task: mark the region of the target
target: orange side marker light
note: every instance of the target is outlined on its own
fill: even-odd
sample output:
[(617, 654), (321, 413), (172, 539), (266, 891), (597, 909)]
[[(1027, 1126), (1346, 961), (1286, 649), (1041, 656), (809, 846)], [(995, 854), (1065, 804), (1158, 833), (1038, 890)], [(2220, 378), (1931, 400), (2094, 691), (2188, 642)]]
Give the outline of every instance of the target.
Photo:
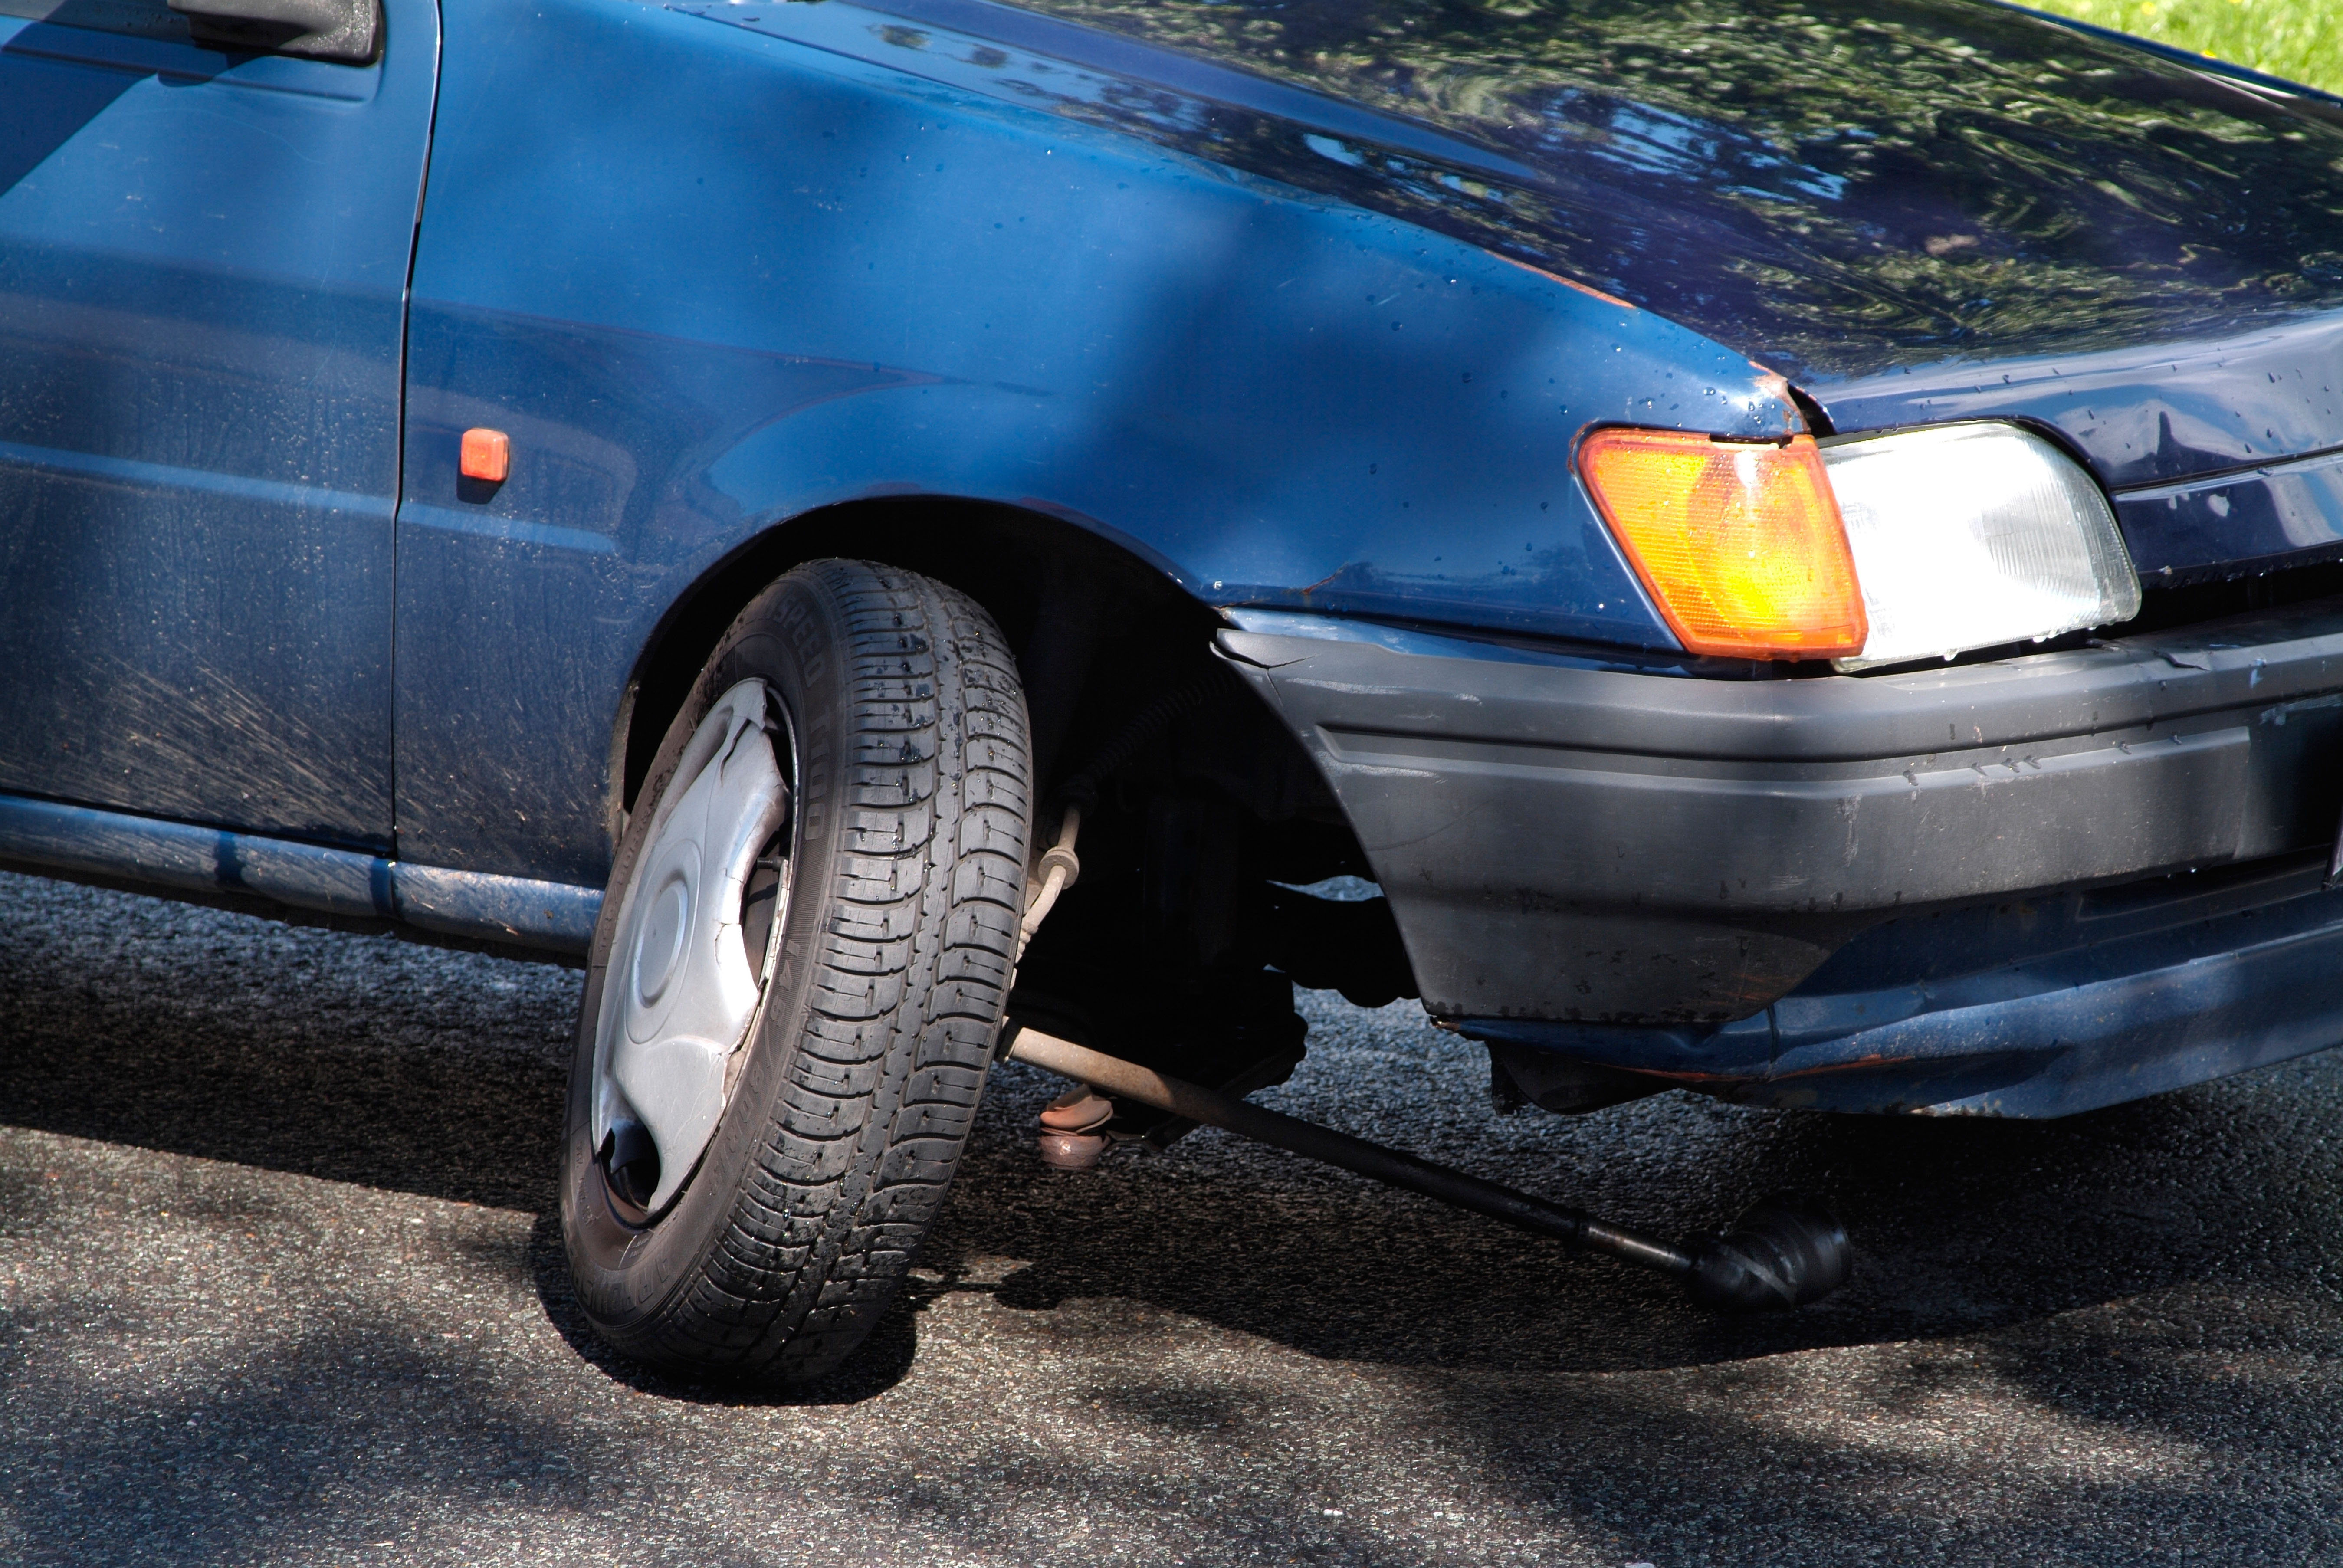
[(485, 427), (474, 427), (465, 431), (461, 438), (459, 469), (463, 477), (492, 483), (501, 483), (507, 478), (509, 467), (509, 439), (505, 432)]
[(1869, 629), (1846, 535), (1819, 450), (1810, 437), (1797, 436), (1785, 443), (1718, 441), (1702, 433), (1610, 427), (1594, 432), (1581, 443), (1577, 466), (1589, 492), (1661, 613), (1688, 651), (1753, 658), (1824, 658), (1858, 654)]

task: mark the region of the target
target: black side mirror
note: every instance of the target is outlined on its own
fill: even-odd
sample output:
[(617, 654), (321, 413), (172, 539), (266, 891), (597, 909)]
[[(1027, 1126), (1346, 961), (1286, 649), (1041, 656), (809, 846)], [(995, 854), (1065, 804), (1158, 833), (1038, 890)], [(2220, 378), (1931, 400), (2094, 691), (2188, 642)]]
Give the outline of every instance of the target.
[(171, 9), (187, 17), (194, 43), (235, 52), (276, 53), (353, 64), (370, 64), (379, 54), (382, 29), (379, 0), (167, 0)]

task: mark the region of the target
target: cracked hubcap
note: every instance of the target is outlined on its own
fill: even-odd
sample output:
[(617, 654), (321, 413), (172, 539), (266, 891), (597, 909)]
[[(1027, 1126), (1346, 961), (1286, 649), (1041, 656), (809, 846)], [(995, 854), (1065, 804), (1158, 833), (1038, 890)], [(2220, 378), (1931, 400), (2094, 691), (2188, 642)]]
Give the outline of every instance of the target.
[(756, 1018), (787, 898), (789, 789), (776, 760), (776, 738), (787, 748), (785, 722), (763, 681), (752, 678), (728, 690), (693, 733), (656, 812), (621, 913), (597, 1021), (594, 1139), (614, 1196), (646, 1220), (663, 1211), (693, 1171), (724, 1110), (733, 1058), (745, 1045)]

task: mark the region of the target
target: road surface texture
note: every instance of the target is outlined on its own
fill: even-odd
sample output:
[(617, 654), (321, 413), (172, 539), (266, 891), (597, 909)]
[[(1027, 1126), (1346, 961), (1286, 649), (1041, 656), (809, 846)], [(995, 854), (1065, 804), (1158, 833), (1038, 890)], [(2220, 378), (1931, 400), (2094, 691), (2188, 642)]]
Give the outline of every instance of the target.
[(1267, 1102), (1669, 1233), (1696, 1233), (1771, 1190), (1813, 1190), (1838, 1203), (1861, 1249), (1857, 1282), (1825, 1308), (1750, 1323), (1705, 1318), (1661, 1282), (1207, 1130), (1158, 1156), (1119, 1151), (1095, 1174), (1051, 1173), (1031, 1152), (1033, 1117), (1060, 1083), (1021, 1065), (1001, 1070), (915, 1291), (834, 1383), (796, 1402), (698, 1390), (637, 1372), (587, 1339), (564, 1282), (551, 1184), (576, 974), (0, 876), (0, 1562), (37, 1563), (1142, 1564), (2306, 1563), (2343, 1559), (2338, 1443), (2343, 1061), (2329, 1056), (2058, 1124), (1862, 1120), (1742, 1111), (1678, 1092), (1574, 1121), (1490, 1115), (1479, 1050), (1426, 1027), (1410, 1003), (1373, 1013), (1313, 998), (1310, 1059)]

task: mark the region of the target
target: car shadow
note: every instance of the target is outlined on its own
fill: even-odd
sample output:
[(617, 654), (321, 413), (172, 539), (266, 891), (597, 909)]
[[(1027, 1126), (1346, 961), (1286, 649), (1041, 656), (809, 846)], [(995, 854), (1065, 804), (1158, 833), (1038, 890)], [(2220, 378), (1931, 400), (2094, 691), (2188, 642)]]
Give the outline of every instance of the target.
[[(1664, 1235), (1697, 1237), (1769, 1191), (1813, 1192), (1836, 1206), (1859, 1250), (1855, 1281), (1831, 1302), (1790, 1315), (1728, 1320), (1694, 1309), (1669, 1282), (1207, 1130), (1159, 1154), (1117, 1151), (1093, 1173), (1051, 1171), (1032, 1150), (1034, 1116), (1061, 1082), (1018, 1063), (999, 1068), (951, 1196), (922, 1253), (915, 1283), (862, 1353), (820, 1389), (774, 1398), (848, 1402), (891, 1388), (914, 1362), (920, 1312), (951, 1292), (989, 1292), (1004, 1309), (1048, 1313), (1072, 1301), (1136, 1301), (1327, 1358), (1445, 1369), (1604, 1372), (1750, 1361), (1792, 1351), (1976, 1333), (2181, 1284), (2290, 1280), (2319, 1261), (2332, 1162), (2288, 1106), (2306, 1078), (2328, 1085), (2337, 1069), (2325, 1058), (2056, 1123), (1869, 1119), (1745, 1111), (1676, 1092), (1576, 1119), (1491, 1116), (1478, 1050), (1393, 1008), (1373, 1015), (1318, 1003), (1310, 1060), (1272, 1102)], [(552, 1209), (563, 1086), (578, 983), (574, 972), (261, 921), (22, 877), (0, 879), (0, 1029), (12, 1065), (0, 1079), (0, 1123), (538, 1214), (530, 1263), (546, 1312), (583, 1358), (649, 1393), (714, 1397), (628, 1364), (595, 1342), (570, 1296)], [(2259, 1205), (2251, 1248), (2237, 1241), (2236, 1205)]]
[(574, 972), (318, 930), (26, 877), (0, 874), (0, 1030), (12, 1068), (0, 1077), (0, 1121), (74, 1136), (277, 1170), (457, 1201), (538, 1211), (549, 1209), (578, 978)]
[[(1544, 1127), (1512, 1145), (1441, 1115), (1420, 1122), (1449, 1132), (1445, 1149), (1394, 1137), (1392, 1141), (1674, 1240), (1711, 1235), (1749, 1201), (1779, 1191), (1822, 1196), (1846, 1223), (1857, 1249), (1855, 1279), (1835, 1298), (1796, 1312), (1735, 1319), (1697, 1309), (1671, 1281), (1208, 1131), (1158, 1155), (1118, 1151), (1094, 1173), (1055, 1172), (1040, 1165), (1027, 1130), (1056, 1081), (997, 1075), (985, 1121), (922, 1260), (945, 1279), (1003, 1271), (993, 1292), (1003, 1306), (1046, 1312), (1069, 1301), (1127, 1297), (1323, 1355), (1402, 1365), (1601, 1372), (1752, 1360), (1795, 1351), (1973, 1334), (2197, 1282), (2290, 1278), (2318, 1260), (2325, 1150), (2302, 1148), (2296, 1118), (2261, 1121), (2268, 1079), (2334, 1072), (2323, 1060), (2053, 1123), (1865, 1119), (1740, 1111), (1678, 1093)], [(2300, 1217), (2264, 1212), (2256, 1231), (2303, 1238), (2294, 1251), (2237, 1247), (2230, 1182), (2204, 1181), (2207, 1144), (2256, 1178), (2263, 1205), (2299, 1193)]]

